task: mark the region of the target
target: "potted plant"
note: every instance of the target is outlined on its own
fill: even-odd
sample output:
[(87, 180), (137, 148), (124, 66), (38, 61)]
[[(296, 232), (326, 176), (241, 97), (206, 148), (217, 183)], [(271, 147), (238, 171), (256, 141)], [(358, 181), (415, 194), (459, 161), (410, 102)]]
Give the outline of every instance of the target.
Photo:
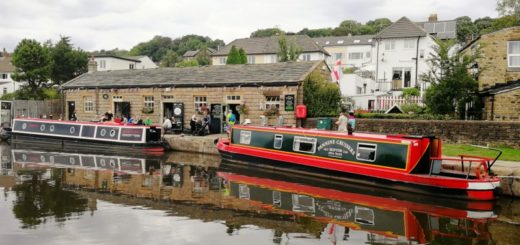
[(264, 115), (268, 117), (277, 116), (279, 115), (279, 109), (276, 107), (274, 106), (269, 108), (264, 111)]
[(153, 107), (143, 107), (142, 112), (144, 114), (152, 114), (154, 111)]

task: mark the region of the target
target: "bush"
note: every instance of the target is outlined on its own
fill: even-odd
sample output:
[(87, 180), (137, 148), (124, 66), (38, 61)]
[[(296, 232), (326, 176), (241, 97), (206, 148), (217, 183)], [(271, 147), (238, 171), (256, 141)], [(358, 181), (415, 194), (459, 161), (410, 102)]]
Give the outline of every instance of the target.
[(314, 70), (304, 81), (303, 89), (304, 91), (304, 103), (307, 107), (309, 117), (324, 117), (331, 116), (335, 117), (339, 114), (340, 110), (341, 102), (341, 93), (338, 85), (327, 80), (318, 72)]
[(407, 114), (424, 114), (426, 109), (425, 107), (417, 105), (418, 104), (403, 104), (405, 105), (401, 105), (400, 107), (406, 115)]
[(356, 113), (356, 117), (358, 118), (377, 119), (402, 119), (423, 120), (452, 120), (453, 118), (447, 115), (443, 115), (421, 114), (394, 114), (374, 113)]

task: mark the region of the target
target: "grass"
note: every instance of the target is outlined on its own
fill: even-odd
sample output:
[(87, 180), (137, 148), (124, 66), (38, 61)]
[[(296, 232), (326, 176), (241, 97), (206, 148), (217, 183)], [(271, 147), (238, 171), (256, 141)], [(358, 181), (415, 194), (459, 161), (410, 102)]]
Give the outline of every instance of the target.
[[(490, 157), (495, 158), (498, 152), (487, 149), (472, 146), (468, 145), (458, 144), (443, 144), (442, 151), (443, 155), (450, 156), (456, 156), (461, 154), (481, 156)], [(499, 159), (499, 160), (520, 162), (520, 149), (516, 149), (501, 147), (493, 147), (500, 150), (503, 152)]]

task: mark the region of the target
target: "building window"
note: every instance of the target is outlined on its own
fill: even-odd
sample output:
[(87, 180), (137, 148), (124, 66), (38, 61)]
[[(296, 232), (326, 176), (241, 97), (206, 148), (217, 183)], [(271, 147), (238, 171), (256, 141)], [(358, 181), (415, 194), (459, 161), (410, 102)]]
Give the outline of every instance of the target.
[(207, 107), (207, 97), (205, 96), (195, 96), (194, 99), (195, 110), (200, 112), (202, 107)]
[(362, 87), (357, 86), (356, 89), (356, 94), (362, 94)]
[(352, 52), (354, 53), (349, 53), (348, 56), (349, 59), (352, 60), (363, 59), (363, 52)]
[(133, 64), (129, 64), (129, 69), (134, 69), (135, 67), (135, 65)]
[(163, 95), (162, 98), (164, 100), (173, 100), (174, 98), (174, 96), (172, 95)]
[(338, 60), (342, 60), (342, 53), (335, 53), (335, 59)]
[(311, 59), (311, 55), (309, 54), (302, 54), (301, 57), (302, 61), (310, 61)]
[(385, 50), (394, 50), (395, 48), (395, 40), (389, 40), (385, 41)]
[(3, 90), (3, 94), (7, 94), (7, 88), (4, 87)]
[(87, 96), (85, 97), (84, 98), (84, 111), (86, 112), (90, 112), (94, 111), (93, 101), (93, 97), (91, 96)]
[(221, 57), (219, 58), (220, 64), (226, 64), (227, 62), (227, 57)]
[(399, 89), (406, 88), (411, 86), (411, 68), (393, 68), (392, 83), (392, 89)]
[(520, 41), (509, 41), (507, 50), (508, 52), (508, 67), (517, 68), (519, 68), (520, 66)]
[(265, 103), (266, 110), (273, 108), (273, 107), (280, 108), (280, 96), (266, 96), (266, 105)]
[(248, 55), (247, 58), (247, 63), (250, 64), (255, 64), (255, 56), (253, 55)]
[(6, 73), (2, 73), (1, 76), (2, 79), (8, 79), (8, 74)]
[(404, 41), (404, 48), (407, 49), (411, 49), (415, 48), (415, 44), (416, 40), (412, 39), (407, 39), (405, 40)]
[(265, 55), (264, 58), (264, 63), (276, 63), (277, 61), (277, 55)]
[(144, 107), (147, 108), (154, 108), (154, 97), (152, 96), (145, 96), (144, 99)]
[(228, 101), (239, 101), (241, 100), (241, 96), (239, 95), (228, 95), (227, 98)]
[(106, 61), (104, 60), (100, 60), (99, 63), (99, 68), (101, 69), (105, 69), (106, 67)]

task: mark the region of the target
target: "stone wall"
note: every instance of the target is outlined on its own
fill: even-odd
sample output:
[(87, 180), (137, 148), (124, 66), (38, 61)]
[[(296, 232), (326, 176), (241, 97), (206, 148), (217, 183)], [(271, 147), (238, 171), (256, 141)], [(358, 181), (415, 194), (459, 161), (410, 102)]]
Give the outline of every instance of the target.
[[(501, 121), (520, 121), (520, 89), (502, 93), (492, 96), (488, 96), (484, 98), (485, 107), (484, 114), (484, 119), (488, 120)], [(494, 103), (492, 101), (494, 97)]]
[[(520, 149), (520, 122), (504, 122), (482, 121), (463, 121), (413, 120), (379, 119), (357, 119), (356, 131), (371, 132), (389, 134), (429, 135), (434, 135), (440, 137), (444, 142), (483, 145), (498, 146), (506, 146)], [(308, 128), (316, 128), (316, 118), (306, 119), (304, 126)], [(333, 119), (333, 126), (337, 119)]]
[(477, 43), (481, 47), (482, 57), (478, 61), (481, 72), (479, 76), (479, 86), (480, 90), (490, 87), (495, 84), (520, 79), (520, 69), (514, 69), (508, 68), (507, 49), (508, 41), (516, 41), (520, 40), (520, 27), (511, 27), (495, 32), (483, 35)]

